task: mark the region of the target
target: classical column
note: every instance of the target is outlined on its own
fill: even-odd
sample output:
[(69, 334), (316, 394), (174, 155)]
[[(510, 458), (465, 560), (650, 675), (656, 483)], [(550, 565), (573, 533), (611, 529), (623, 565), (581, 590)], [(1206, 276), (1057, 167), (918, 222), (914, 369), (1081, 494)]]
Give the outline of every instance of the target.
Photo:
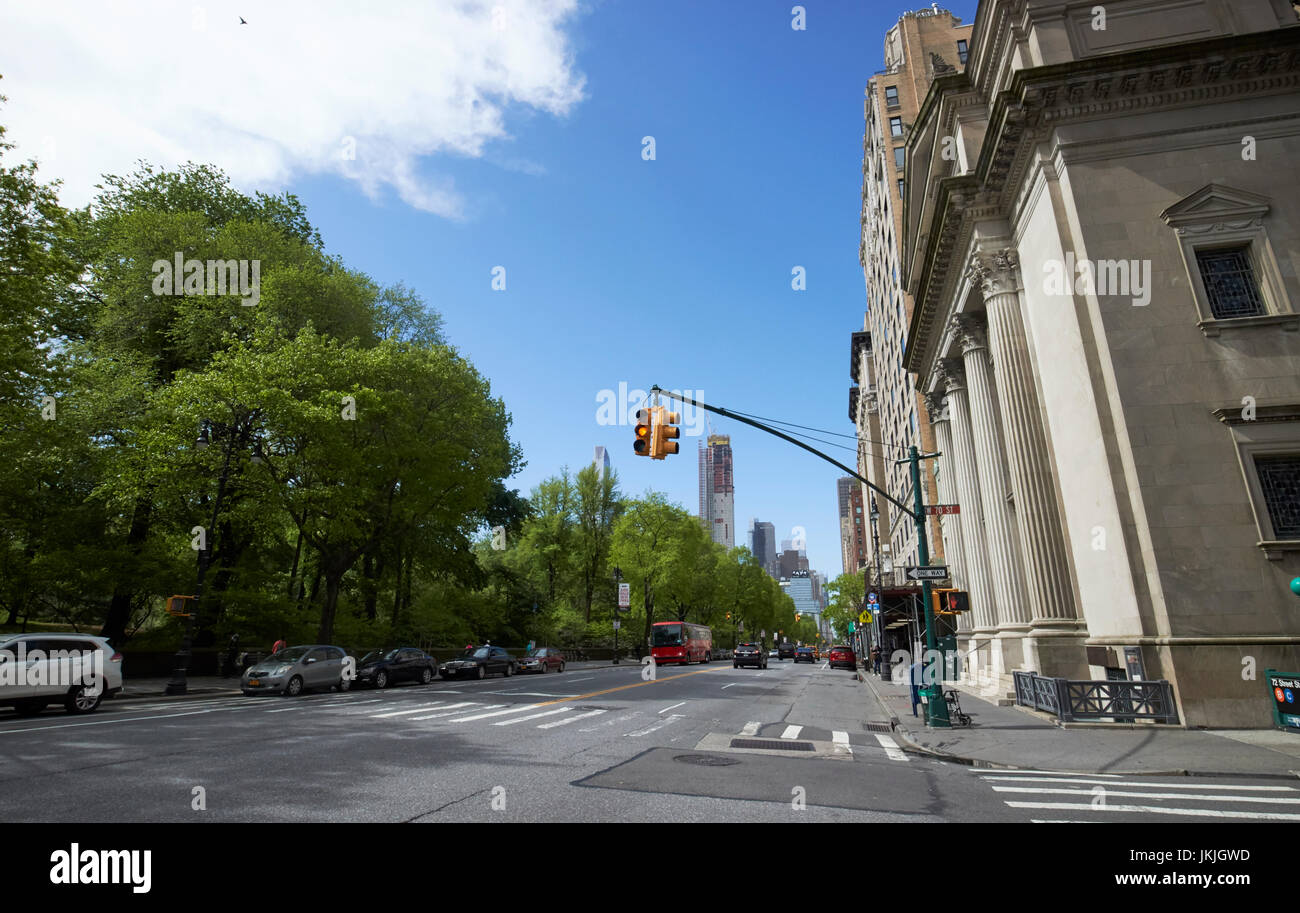
[[(957, 315), (951, 324), (961, 348), (968, 387), (969, 405), (991, 568), (1001, 637), (1017, 640), (1029, 630), (1029, 606), (1018, 542), (1006, 496), (1009, 490), (1001, 428), (984, 331), (972, 315)], [(1022, 655), (1018, 643), (1006, 643), (1000, 658), (995, 649), (995, 668), (1000, 672), (1019, 667)]]
[[(941, 455), (937, 461), (936, 474), (940, 502), (944, 504), (959, 503), (952, 463), (952, 440), (949, 411), (942, 392), (924, 394), (931, 425), (936, 437), (936, 446)], [(948, 514), (938, 517), (944, 544), (945, 561), (950, 568), (950, 574), (958, 588), (968, 588), (964, 567), (964, 545), (959, 515)], [(963, 613), (958, 619), (958, 631), (969, 634), (971, 627), (970, 613)]]
[(959, 362), (955, 359), (948, 359), (939, 363), (936, 370), (946, 393), (950, 430), (950, 447), (941, 458), (951, 472), (961, 510), (958, 516), (961, 530), (962, 556), (961, 562), (974, 616), (972, 634), (984, 641), (997, 631), (997, 619), (984, 528), (983, 512), (964, 376)]
[(1063, 526), (1055, 494), (1055, 482), (1019, 303), (1020, 275), (1016, 250), (979, 251), (971, 260), (970, 277), (983, 291), (988, 317), (990, 347), (996, 368), (996, 382), (1016, 509), (1018, 530), (1030, 597), (1031, 638), (1070, 637), (1078, 635), (1080, 624), (1072, 586)]

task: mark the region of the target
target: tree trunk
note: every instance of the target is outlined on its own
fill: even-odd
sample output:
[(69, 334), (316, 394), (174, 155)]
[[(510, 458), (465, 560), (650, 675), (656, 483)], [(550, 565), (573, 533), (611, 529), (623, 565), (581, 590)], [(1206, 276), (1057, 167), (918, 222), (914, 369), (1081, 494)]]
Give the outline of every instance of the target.
[(334, 625), (338, 599), (341, 588), (342, 573), (336, 574), (332, 572), (326, 578), (326, 592), (325, 603), (322, 609), (317, 639), (319, 643), (328, 644), (332, 642)]
[[(288, 586), (288, 595), (292, 600), (294, 593), (294, 586), (297, 579), (301, 554), (303, 537), (301, 529), (298, 529), (294, 555)], [(300, 587), (299, 601), (301, 601), (301, 589)]]
[[(136, 585), (132, 582), (132, 578), (129, 573), (125, 579), (119, 582), (115, 587), (106, 619), (100, 633), (111, 640), (115, 646), (120, 646), (125, 637)], [(126, 543), (131, 558), (138, 557), (148, 536), (151, 523), (152, 504), (145, 497), (137, 498)], [(24, 626), (27, 619), (24, 615)]]

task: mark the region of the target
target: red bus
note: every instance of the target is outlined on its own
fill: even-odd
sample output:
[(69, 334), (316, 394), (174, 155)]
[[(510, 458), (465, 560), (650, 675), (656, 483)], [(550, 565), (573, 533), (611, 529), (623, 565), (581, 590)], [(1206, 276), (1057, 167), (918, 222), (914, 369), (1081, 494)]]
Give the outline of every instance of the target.
[(710, 627), (682, 622), (656, 622), (652, 627), (652, 652), (656, 665), (674, 662), (685, 664), (696, 662), (709, 663), (712, 658), (712, 633)]

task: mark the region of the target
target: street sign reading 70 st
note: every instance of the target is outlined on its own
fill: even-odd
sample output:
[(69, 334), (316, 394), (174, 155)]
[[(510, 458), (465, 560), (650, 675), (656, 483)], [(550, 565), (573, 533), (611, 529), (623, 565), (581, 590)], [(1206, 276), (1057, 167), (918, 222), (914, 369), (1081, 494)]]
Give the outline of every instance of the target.
[(945, 566), (908, 566), (906, 570), (906, 575), (909, 580), (935, 580), (948, 578), (948, 568)]

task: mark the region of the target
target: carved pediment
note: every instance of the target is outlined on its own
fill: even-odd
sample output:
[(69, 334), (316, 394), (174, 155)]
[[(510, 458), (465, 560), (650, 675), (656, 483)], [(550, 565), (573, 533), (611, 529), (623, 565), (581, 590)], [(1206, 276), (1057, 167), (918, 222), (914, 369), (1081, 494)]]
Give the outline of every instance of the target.
[(1196, 191), (1163, 211), (1160, 217), (1173, 228), (1221, 222), (1249, 222), (1263, 217), (1270, 209), (1270, 199), (1247, 191), (1212, 183)]

